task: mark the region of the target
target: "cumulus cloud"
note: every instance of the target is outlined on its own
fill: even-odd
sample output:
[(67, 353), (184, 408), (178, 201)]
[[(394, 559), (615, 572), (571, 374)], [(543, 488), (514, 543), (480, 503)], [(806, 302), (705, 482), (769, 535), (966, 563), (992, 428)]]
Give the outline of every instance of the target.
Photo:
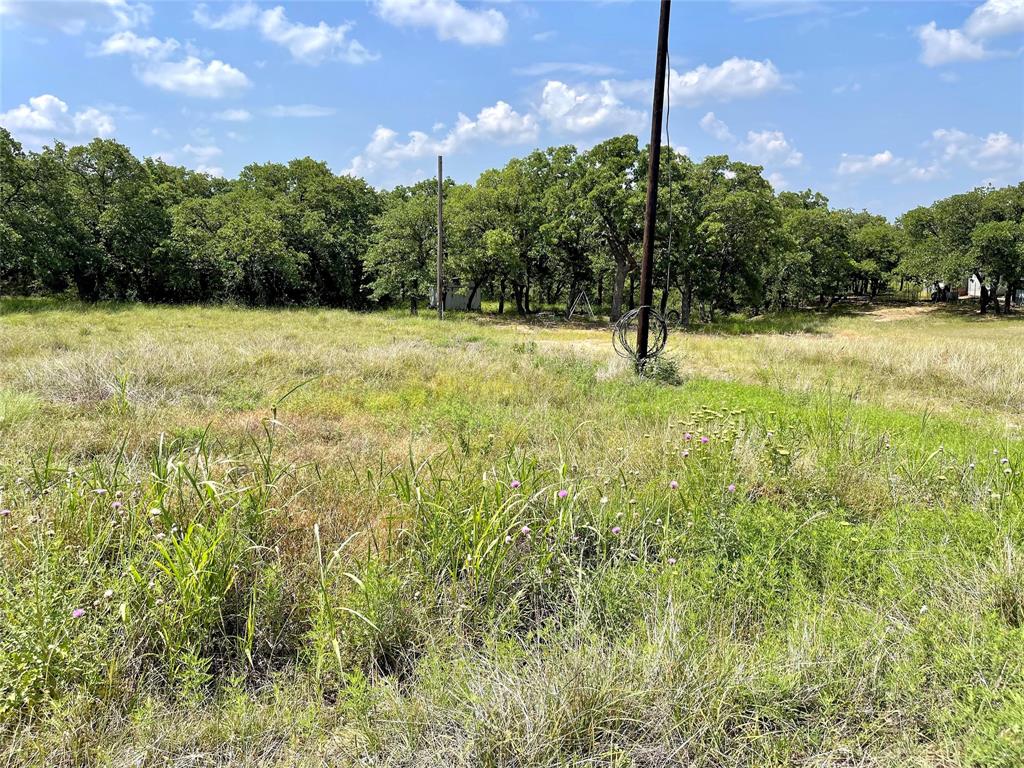
[(860, 155), (843, 153), (836, 172), (842, 175), (861, 175), (875, 172), (880, 170), (895, 167), (900, 162), (889, 149), (872, 155)]
[(141, 37), (130, 31), (121, 31), (110, 36), (101, 43), (98, 51), (100, 55), (108, 55), (125, 54), (145, 58), (161, 59), (167, 57), (179, 47), (179, 43), (173, 39), (166, 39), (162, 40), (156, 37)]
[(308, 25), (289, 20), (283, 7), (279, 6), (262, 11), (256, 3), (248, 2), (230, 8), (220, 16), (212, 16), (206, 5), (200, 5), (193, 11), (193, 21), (206, 28), (220, 30), (236, 30), (254, 26), (258, 29), (264, 39), (286, 48), (294, 59), (306, 64), (315, 65), (327, 60), (339, 60), (354, 64), (361, 64), (380, 58), (377, 54), (372, 53), (357, 40), (349, 38), (348, 34), (354, 25), (350, 21), (333, 27), (322, 20), (316, 25)]
[(804, 156), (792, 146), (782, 131), (774, 130), (765, 130), (760, 132), (748, 131), (746, 141), (741, 145), (741, 149), (751, 156), (757, 162), (762, 165), (779, 164), (792, 167), (801, 165)]
[(100, 55), (128, 55), (136, 60), (135, 73), (139, 80), (145, 84), (167, 91), (203, 98), (221, 98), (248, 87), (252, 84), (242, 71), (217, 59), (207, 62), (193, 55), (177, 60), (170, 60), (171, 55), (181, 47), (173, 38), (161, 40), (155, 37), (141, 38), (128, 30), (112, 35), (102, 42), (99, 48)]
[(88, 107), (72, 114), (66, 102), (51, 94), (43, 94), (30, 98), (27, 102), (0, 114), (0, 123), (20, 139), (31, 146), (39, 146), (55, 137), (72, 135), (81, 139), (96, 137), (106, 138), (116, 132), (116, 123), (111, 115), (95, 107)]
[[(732, 57), (713, 67), (704, 64), (682, 73), (671, 68), (668, 88), (672, 102), (692, 105), (712, 101), (726, 102), (739, 99), (756, 97), (786, 87), (783, 76), (773, 62), (767, 59), (762, 61)], [(624, 96), (636, 97), (650, 95), (651, 86), (647, 79), (614, 83), (616, 91)]]
[(187, 154), (200, 163), (207, 163), (222, 154), (222, 149), (215, 145), (197, 145), (187, 144), (181, 149)]
[(396, 169), (405, 161), (435, 156), (456, 154), (477, 140), (505, 144), (514, 144), (535, 141), (539, 129), (535, 116), (520, 114), (504, 101), (498, 101), (493, 106), (485, 107), (473, 119), (460, 112), (454, 127), (443, 137), (432, 136), (422, 131), (410, 131), (404, 141), (395, 130), (379, 125), (362, 153), (354, 158), (349, 169), (344, 172), (352, 175), (367, 175), (381, 169)]
[(702, 130), (711, 135), (720, 141), (726, 142), (730, 142), (734, 141), (734, 137), (726, 123), (716, 117), (714, 112), (707, 112), (699, 123)]
[(916, 35), (921, 45), (920, 60), (926, 65), (932, 67), (955, 62), (980, 60), (999, 53), (986, 48), (986, 42), (996, 38), (1024, 32), (1024, 0), (988, 0), (973, 10), (960, 29), (940, 29), (934, 20), (917, 28)]
[(454, 40), (465, 45), (497, 45), (504, 42), (508, 26), (505, 16), (495, 9), (468, 9), (455, 0), (375, 0), (376, 11), (383, 20), (396, 26), (431, 27), (440, 40)]
[(920, 59), (923, 63), (932, 67), (952, 62), (960, 61), (979, 60), (986, 57), (987, 52), (981, 41), (973, 40), (957, 29), (942, 29), (937, 27), (936, 22), (932, 21), (917, 30), (917, 35), (922, 47)]
[(90, 28), (106, 31), (135, 28), (147, 24), (152, 15), (152, 9), (148, 4), (126, 0), (50, 0), (44, 3), (33, 0), (3, 0), (0, 4), (0, 14), (26, 23), (59, 29), (67, 34), (78, 35)]
[(169, 92), (173, 92), (201, 98), (222, 98), (249, 87), (251, 83), (244, 73), (232, 66), (216, 59), (207, 63), (195, 56), (189, 56), (179, 61), (162, 61), (153, 63), (140, 69), (138, 75), (142, 82)]
[(552, 80), (547, 82), (542, 92), (539, 113), (554, 130), (560, 132), (580, 134), (621, 129), (626, 130), (634, 129), (643, 122), (643, 113), (624, 105), (616, 95), (613, 83), (604, 80), (595, 88), (584, 86), (570, 86), (560, 81)]
[(983, 137), (970, 134), (954, 128), (934, 130), (930, 144), (939, 154), (943, 162), (958, 162), (976, 170), (995, 171), (1015, 169), (1024, 174), (1024, 144), (1004, 132), (992, 132)]

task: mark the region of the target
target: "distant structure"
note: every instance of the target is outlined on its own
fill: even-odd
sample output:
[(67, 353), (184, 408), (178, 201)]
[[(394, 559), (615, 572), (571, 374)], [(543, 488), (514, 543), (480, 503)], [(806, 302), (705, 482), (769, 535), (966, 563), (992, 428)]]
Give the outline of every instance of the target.
[[(447, 288), (444, 292), (444, 302), (443, 307), (444, 311), (453, 310), (479, 310), (481, 305), (481, 294), (479, 290), (474, 293), (471, 302), (469, 294), (460, 292), (461, 286), (457, 280), (450, 280)], [(429, 306), (434, 309), (438, 308), (437, 295), (437, 288), (432, 286), (429, 296)]]

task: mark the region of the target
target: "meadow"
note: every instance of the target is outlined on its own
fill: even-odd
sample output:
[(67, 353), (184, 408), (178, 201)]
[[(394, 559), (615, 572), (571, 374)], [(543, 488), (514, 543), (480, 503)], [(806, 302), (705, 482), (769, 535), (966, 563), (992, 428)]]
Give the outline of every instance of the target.
[(0, 764), (16, 766), (896, 766), (1024, 766), (1024, 320), (923, 306), (886, 306), (725, 321), (669, 339), (672, 374), (642, 381), (612, 351), (607, 327), (556, 320), (395, 313), (152, 306), (3, 298), (0, 308)]

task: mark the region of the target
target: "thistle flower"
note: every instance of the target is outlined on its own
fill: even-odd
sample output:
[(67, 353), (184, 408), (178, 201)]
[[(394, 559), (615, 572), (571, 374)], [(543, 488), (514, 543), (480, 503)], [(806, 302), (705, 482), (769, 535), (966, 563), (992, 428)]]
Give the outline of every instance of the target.
[(611, 530), (611, 534), (618, 536), (621, 532), (621, 527), (617, 526), (614, 526)]
[(709, 442), (709, 438), (706, 436), (701, 436), (700, 441), (702, 444), (706, 444)]
[(684, 440), (688, 441), (692, 440), (692, 435), (689, 431), (684, 434)]
[(0, 509), (0, 517), (6, 517), (10, 515), (12, 510), (4, 508), (6, 509)]
[(675, 557), (669, 557), (667, 561), (670, 566), (675, 565), (677, 561)]
[(684, 459), (688, 457), (690, 454), (689, 450), (683, 450), (681, 455)]
[(564, 489), (560, 489), (558, 492), (558, 498), (563, 499), (567, 497), (568, 495), (568, 490)]
[(517, 479), (515, 479), (511, 481), (510, 486), (513, 490), (517, 489), (521, 487), (521, 482)]
[(119, 511), (122, 507), (123, 506), (122, 502), (118, 501), (114, 501), (111, 505), (112, 510), (117, 511)]
[(75, 608), (71, 613), (72, 618), (76, 619), (80, 618), (84, 616), (86, 612), (83, 608)]
[(736, 490), (736, 485), (734, 484), (730, 484), (727, 488), (728, 492), (733, 494)]
[(530, 527), (528, 525), (524, 525), (521, 529), (521, 533), (525, 536), (529, 536), (531, 531)]
[(103, 488), (97, 488), (93, 490), (95, 491), (94, 492), (97, 496), (101, 496), (106, 495), (107, 491)]
[(669, 488), (672, 490), (676, 490), (679, 488), (679, 484), (676, 480), (672, 480), (669, 484)]

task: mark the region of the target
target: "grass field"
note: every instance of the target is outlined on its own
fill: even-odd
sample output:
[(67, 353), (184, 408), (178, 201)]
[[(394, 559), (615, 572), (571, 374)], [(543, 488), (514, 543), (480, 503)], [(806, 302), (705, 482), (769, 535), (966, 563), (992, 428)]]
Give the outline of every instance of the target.
[(550, 322), (327, 311), (84, 305), (9, 299), (0, 310), (0, 764), (52, 766), (364, 766), (1024, 766), (1024, 318), (987, 318), (917, 306), (736, 321), (670, 339), (679, 382), (639, 381), (612, 351), (606, 328)]

